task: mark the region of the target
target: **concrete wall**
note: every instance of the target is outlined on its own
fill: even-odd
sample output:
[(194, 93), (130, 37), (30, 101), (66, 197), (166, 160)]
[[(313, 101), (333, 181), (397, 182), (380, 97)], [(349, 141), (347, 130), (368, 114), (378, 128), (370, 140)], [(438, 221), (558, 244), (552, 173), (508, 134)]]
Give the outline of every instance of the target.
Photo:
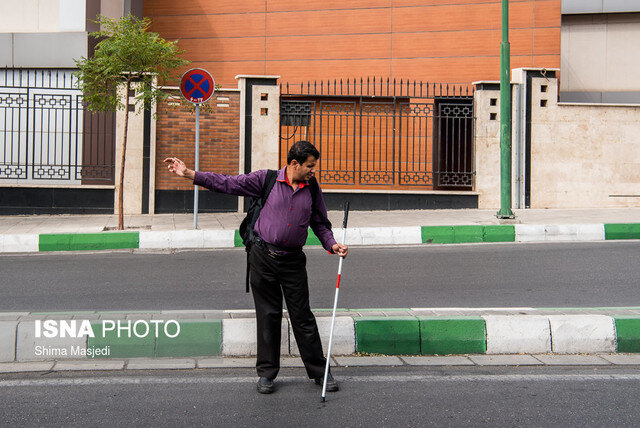
[[(640, 122), (640, 106), (611, 105), (557, 104), (558, 80), (534, 78), (532, 84), (532, 141), (531, 194), (532, 208), (632, 207), (640, 205), (640, 133), (638, 129)], [(547, 100), (547, 107), (541, 107), (541, 100)], [(547, 92), (541, 92), (541, 86), (547, 86)], [(623, 195), (636, 195), (630, 198)]]
[[(640, 203), (640, 134), (637, 127), (640, 122), (640, 106), (596, 104), (580, 104), (558, 103), (558, 79), (532, 78), (531, 91), (531, 208), (548, 208), (637, 207)], [(500, 128), (500, 103), (499, 90), (475, 90), (475, 128), (476, 190), (479, 194), (479, 209), (498, 209), (500, 204)], [(512, 165), (512, 189), (515, 190), (516, 170)], [(512, 146), (516, 142), (515, 134), (512, 138)]]

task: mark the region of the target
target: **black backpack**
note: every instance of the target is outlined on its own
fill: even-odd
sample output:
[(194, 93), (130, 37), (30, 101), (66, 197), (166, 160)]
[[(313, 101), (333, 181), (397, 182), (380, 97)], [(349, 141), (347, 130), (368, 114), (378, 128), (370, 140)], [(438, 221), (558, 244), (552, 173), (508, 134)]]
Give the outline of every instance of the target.
[[(256, 234), (254, 228), (261, 210), (265, 203), (276, 181), (278, 171), (274, 170), (267, 170), (267, 172), (261, 196), (259, 197), (254, 197), (245, 217), (239, 227), (239, 233), (247, 254), (246, 281), (246, 292), (249, 293), (250, 285), (250, 267), (249, 256), (251, 249), (255, 242)], [(312, 206), (314, 205), (319, 186), (314, 176), (310, 180), (310, 188), (312, 199)], [(328, 223), (329, 230), (332, 224)]]

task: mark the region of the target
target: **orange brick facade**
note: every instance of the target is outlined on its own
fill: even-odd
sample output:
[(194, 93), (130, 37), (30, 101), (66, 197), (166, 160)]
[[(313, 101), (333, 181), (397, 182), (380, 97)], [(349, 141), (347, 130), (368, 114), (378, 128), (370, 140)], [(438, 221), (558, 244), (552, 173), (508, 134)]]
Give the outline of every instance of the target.
[[(234, 175), (238, 173), (239, 165), (239, 145), (240, 91), (217, 91), (208, 103), (212, 111), (200, 111), (200, 170), (217, 172)], [(167, 156), (174, 156), (180, 158), (192, 169), (195, 164), (195, 114), (177, 100), (170, 100), (158, 107), (158, 115), (156, 125), (156, 190), (193, 190), (193, 185), (186, 180), (179, 179), (169, 173), (163, 161)]]
[[(168, 0), (144, 0), (144, 14), (152, 19), (152, 29), (168, 39), (178, 41), (192, 67), (206, 68), (222, 86), (235, 86), (235, 76), (239, 74), (264, 75), (281, 75), (281, 82), (293, 82), (374, 76), (420, 80), (424, 81), (469, 84), (479, 80), (499, 80), (499, 64), (501, 33), (501, 0), (321, 0), (312, 1), (290, 0), (194, 0), (187, 2)], [(511, 68), (526, 67), (560, 68), (560, 50), (561, 0), (510, 0)]]

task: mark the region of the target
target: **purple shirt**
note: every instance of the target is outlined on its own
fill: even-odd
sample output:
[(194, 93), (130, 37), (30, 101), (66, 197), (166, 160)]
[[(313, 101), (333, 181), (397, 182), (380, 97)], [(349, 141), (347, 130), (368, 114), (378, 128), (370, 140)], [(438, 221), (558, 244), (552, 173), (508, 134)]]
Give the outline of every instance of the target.
[[(336, 244), (332, 231), (327, 226), (327, 212), (322, 193), (319, 188), (316, 196), (314, 209), (312, 209), (312, 198), (309, 182), (300, 183), (298, 188), (294, 190), (289, 184), (283, 167), (278, 172), (276, 181), (261, 211), (255, 226), (255, 230), (261, 239), (273, 245), (284, 247), (301, 247), (305, 244), (308, 233), (308, 227), (311, 227), (323, 246), (327, 251), (332, 252), (332, 246)], [(195, 172), (194, 184), (217, 192), (241, 196), (260, 197), (266, 178), (267, 170), (260, 170), (247, 174), (232, 176), (209, 172)]]

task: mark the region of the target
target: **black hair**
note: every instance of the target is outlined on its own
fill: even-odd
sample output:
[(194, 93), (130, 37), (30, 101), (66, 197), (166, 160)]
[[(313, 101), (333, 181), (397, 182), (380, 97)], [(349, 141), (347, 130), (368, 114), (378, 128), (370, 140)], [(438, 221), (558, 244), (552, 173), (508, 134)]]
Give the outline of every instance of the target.
[(313, 144), (307, 141), (301, 140), (293, 144), (288, 153), (287, 158), (287, 164), (290, 164), (293, 160), (297, 160), (301, 165), (307, 160), (309, 156), (313, 156), (317, 161), (320, 157), (320, 154)]

